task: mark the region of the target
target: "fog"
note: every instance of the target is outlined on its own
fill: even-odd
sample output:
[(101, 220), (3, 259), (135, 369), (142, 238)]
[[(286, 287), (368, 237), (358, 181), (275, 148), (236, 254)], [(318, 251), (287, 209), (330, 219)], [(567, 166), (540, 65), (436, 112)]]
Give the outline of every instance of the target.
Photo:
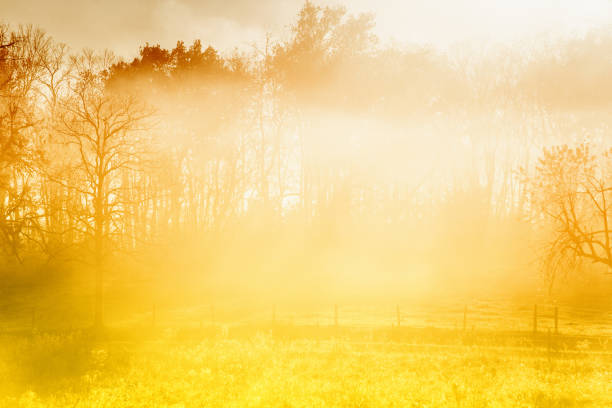
[[(74, 37), (67, 47), (37, 26), (4, 25), (0, 39), (2, 84), (0, 134), (0, 247), (9, 305), (16, 299), (38, 299), (43, 310), (58, 292), (78, 319), (104, 321), (127, 319), (154, 303), (161, 308), (232, 302), (275, 304), (285, 302), (319, 303), (513, 296), (580, 299), (609, 290), (610, 245), (607, 225), (609, 100), (612, 32), (595, 24), (593, 10), (584, 8), (579, 30), (552, 36), (519, 35), (522, 43), (508, 43), (506, 33), (484, 48), (478, 41), (456, 48), (418, 42), (400, 46), (384, 39), (376, 16), (336, 6), (258, 7), (254, 14), (248, 6), (210, 4), (197, 12), (210, 18), (233, 18), (219, 36), (243, 23), (245, 32), (233, 32), (216, 48), (198, 40), (180, 41), (203, 31), (152, 30), (159, 3), (104, 43), (124, 58), (100, 48), (99, 38), (71, 34), (77, 25), (67, 25), (60, 38)], [(271, 12), (285, 27), (267, 35), (263, 29)], [(132, 3), (121, 13), (140, 13), (144, 8)], [(29, 17), (25, 2), (12, 11)], [(114, 41), (117, 34), (128, 38), (120, 48)], [(78, 50), (85, 40), (98, 49)], [(111, 6), (91, 5), (90, 14)], [(247, 31), (250, 45), (240, 43)]]

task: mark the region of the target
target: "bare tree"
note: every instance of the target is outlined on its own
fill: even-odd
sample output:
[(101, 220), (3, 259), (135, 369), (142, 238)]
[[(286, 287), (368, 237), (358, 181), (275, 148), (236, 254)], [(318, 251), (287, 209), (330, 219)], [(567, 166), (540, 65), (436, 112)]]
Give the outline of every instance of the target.
[(529, 181), (530, 193), (536, 220), (547, 225), (549, 233), (545, 246), (544, 267), (551, 287), (560, 272), (573, 268), (586, 261), (605, 266), (609, 272), (612, 267), (612, 229), (610, 224), (612, 208), (612, 179), (609, 174), (612, 169), (612, 149), (594, 153), (587, 143), (572, 147), (565, 145), (545, 149), (537, 164), (535, 175)]
[(94, 322), (97, 327), (103, 326), (103, 307), (104, 261), (106, 256), (113, 251), (113, 237), (122, 230), (120, 225), (128, 207), (123, 198), (122, 172), (142, 166), (146, 143), (143, 143), (145, 124), (153, 112), (133, 96), (105, 92), (103, 73), (113, 60), (110, 54), (97, 55), (89, 50), (73, 59), (76, 76), (71, 83), (69, 95), (59, 103), (61, 109), (57, 131), (64, 136), (63, 142), (69, 150), (68, 158), (54, 178), (55, 181), (76, 192), (80, 198), (80, 203), (69, 215), (74, 218), (76, 227), (85, 238), (90, 238), (93, 243), (92, 251), (95, 268), (95, 293)]
[(38, 214), (32, 190), (35, 176), (34, 162), (36, 146), (35, 139), (41, 119), (41, 113), (37, 103), (37, 88), (41, 74), (40, 55), (44, 53), (49, 39), (42, 31), (29, 26), (21, 27), (16, 31), (10, 31), (7, 26), (0, 26), (0, 44), (5, 45), (0, 50), (0, 241), (5, 245), (1, 247), (15, 258), (22, 261), (21, 251), (27, 238), (33, 238), (33, 232), (37, 225)]

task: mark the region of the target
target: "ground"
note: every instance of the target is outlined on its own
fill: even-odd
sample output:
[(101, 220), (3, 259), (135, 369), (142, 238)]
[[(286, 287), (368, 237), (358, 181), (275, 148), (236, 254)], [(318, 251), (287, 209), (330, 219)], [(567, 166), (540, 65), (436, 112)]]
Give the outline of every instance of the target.
[[(609, 305), (589, 306), (538, 304), (538, 332), (533, 332), (534, 303), (473, 300), (468, 303), (458, 301), (377, 305), (338, 304), (338, 322), (335, 326), (335, 304), (301, 305), (267, 305), (207, 304), (194, 307), (173, 307), (149, 303), (129, 315), (116, 312), (128, 310), (123, 304), (107, 308), (108, 327), (102, 331), (89, 330), (88, 314), (81, 309), (44, 301), (44, 297), (36, 297), (35, 309), (32, 304), (13, 302), (0, 317), (0, 407), (148, 407), (569, 407), (612, 407), (612, 316)], [(554, 306), (558, 306), (558, 334), (554, 329)], [(396, 325), (400, 306), (400, 326)]]
[(83, 332), (5, 336), (1, 340), (0, 371), (0, 406), (9, 407), (467, 407), (612, 407), (612, 348), (606, 342), (543, 334), (479, 332), (470, 331), (396, 328), (373, 330), (313, 326), (309, 328), (278, 324), (272, 325), (251, 325), (230, 331), (217, 327), (188, 330), (165, 329), (135, 330), (108, 330), (105, 334)]

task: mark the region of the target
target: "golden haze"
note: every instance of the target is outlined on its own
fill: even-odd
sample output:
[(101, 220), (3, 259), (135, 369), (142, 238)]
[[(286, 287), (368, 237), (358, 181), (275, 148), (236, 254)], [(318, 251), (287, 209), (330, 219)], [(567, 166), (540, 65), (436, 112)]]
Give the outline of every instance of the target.
[[(385, 1), (369, 15), (373, 3), (209, 2), (159, 2), (147, 7), (137, 0), (113, 9), (113, 3), (84, 2), (76, 6), (27, 1), (12, 5), (0, 33), (0, 407), (374, 406), (473, 407), (606, 406), (612, 404), (610, 337), (612, 333), (610, 207), (612, 200), (610, 117), (612, 31), (606, 25), (610, 2), (569, 3), (563, 13), (551, 2), (433, 2), (443, 7)], [(23, 17), (42, 26), (18, 24)]]

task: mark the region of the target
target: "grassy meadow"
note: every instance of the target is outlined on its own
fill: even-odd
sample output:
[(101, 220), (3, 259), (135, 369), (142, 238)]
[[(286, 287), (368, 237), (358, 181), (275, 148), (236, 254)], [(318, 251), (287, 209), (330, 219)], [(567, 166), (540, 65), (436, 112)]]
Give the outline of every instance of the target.
[(168, 333), (163, 339), (145, 343), (127, 343), (121, 342), (93, 343), (79, 335), (36, 335), (28, 339), (3, 339), (2, 358), (0, 367), (2, 378), (0, 404), (7, 407), (330, 407), (601, 407), (612, 405), (612, 354), (608, 352), (592, 352), (584, 349), (574, 352), (549, 352), (544, 349), (525, 349), (473, 346), (403, 348), (399, 343), (368, 344), (340, 340), (301, 340), (285, 341), (263, 334), (240, 340), (219, 338), (181, 343)]
[[(186, 325), (177, 318), (193, 315), (194, 311), (157, 311), (155, 327), (149, 315), (103, 331), (32, 328), (5, 332), (0, 336), (0, 407), (350, 407), (612, 407), (612, 345), (606, 335), (579, 335), (563, 324), (559, 334), (553, 334), (546, 310), (542, 306), (538, 332), (534, 335), (529, 326), (530, 311), (515, 312), (514, 318), (527, 317), (524, 325), (512, 331), (513, 316), (507, 313), (509, 330), (501, 330), (486, 324), (491, 315), (503, 318), (502, 309), (469, 309), (467, 328), (431, 324), (436, 319), (463, 316), (450, 306), (431, 309), (427, 315), (423, 307), (413, 313), (402, 312), (400, 328), (391, 315), (384, 320), (386, 309), (339, 308), (339, 324), (335, 327), (333, 314), (291, 314), (288, 318), (278, 309), (267, 319), (244, 321), (230, 319), (236, 312), (217, 310), (214, 322)], [(588, 319), (581, 322), (593, 332), (599, 327)], [(561, 313), (561, 322), (581, 310)], [(430, 318), (418, 321), (419, 312)]]

